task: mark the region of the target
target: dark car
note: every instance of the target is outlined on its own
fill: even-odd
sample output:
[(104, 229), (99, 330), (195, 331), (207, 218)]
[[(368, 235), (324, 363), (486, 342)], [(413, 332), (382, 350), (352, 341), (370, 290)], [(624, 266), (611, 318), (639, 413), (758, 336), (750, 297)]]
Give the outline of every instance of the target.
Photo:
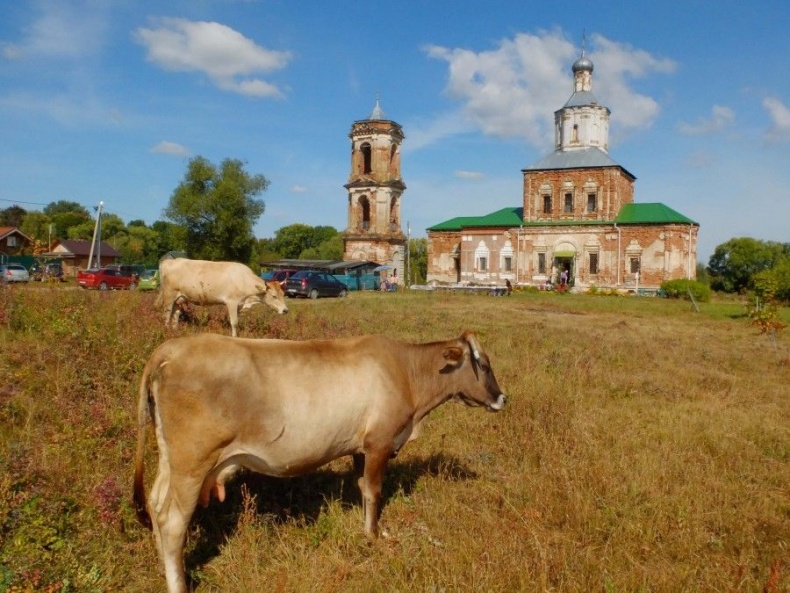
[(321, 297), (346, 297), (348, 293), (348, 289), (347, 285), (341, 282), (329, 274), (323, 272), (307, 271), (299, 271), (291, 276), (286, 280), (284, 288), (285, 294), (289, 297), (307, 297), (314, 299)]
[(115, 270), (121, 273), (121, 275), (133, 278), (136, 284), (138, 282), (141, 275), (145, 270), (144, 267), (138, 265), (124, 264), (110, 264), (104, 267), (108, 270)]
[(288, 278), (297, 272), (297, 270), (287, 269), (282, 269), (280, 270), (275, 270), (263, 273), (261, 277), (266, 281), (270, 281), (274, 280), (280, 283), (284, 290), (285, 288), (285, 283)]
[(42, 265), (36, 265), (31, 268), (31, 279), (35, 281), (43, 281), (47, 280), (52, 281), (65, 281), (64, 272), (61, 263), (47, 263)]

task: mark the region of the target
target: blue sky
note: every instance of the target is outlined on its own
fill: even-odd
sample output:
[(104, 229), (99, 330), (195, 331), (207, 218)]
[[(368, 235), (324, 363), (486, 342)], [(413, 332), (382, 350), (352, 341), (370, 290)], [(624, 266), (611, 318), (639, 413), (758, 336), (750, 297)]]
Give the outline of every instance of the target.
[(216, 163), (228, 157), (245, 161), (248, 172), (267, 176), (272, 185), (262, 196), (267, 208), (256, 227), (256, 236), (270, 237), (283, 226), (297, 222), (346, 228), (351, 123), (369, 116), (379, 95), (385, 115), (403, 126), (403, 214), (413, 237), (424, 236), (426, 227), (456, 216), (480, 215), (522, 202), (522, 170), (552, 150), (553, 113), (572, 95), (571, 65), (580, 53), (583, 32), (588, 36), (587, 54), (594, 62), (593, 92), (611, 111), (610, 157), (636, 176), (636, 202), (662, 202), (701, 223), (699, 258), (705, 264), (717, 245), (740, 235), (790, 243), (790, 3), (768, 0), (748, 4), (739, 0), (594, 2), (467, 1), (247, 0), (23, 0), (0, 4), (0, 209), (15, 204), (36, 211), (54, 200), (76, 201), (92, 209), (99, 201), (124, 220), (159, 220), (191, 157), (200, 155)]

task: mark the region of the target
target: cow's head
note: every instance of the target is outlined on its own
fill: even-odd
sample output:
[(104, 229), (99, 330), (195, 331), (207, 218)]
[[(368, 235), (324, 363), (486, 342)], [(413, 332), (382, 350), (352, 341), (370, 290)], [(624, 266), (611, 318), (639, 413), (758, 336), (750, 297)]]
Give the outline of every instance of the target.
[(260, 280), (258, 284), (258, 293), (252, 298), (248, 298), (242, 308), (247, 308), (257, 303), (264, 303), (279, 313), (283, 314), (288, 312), (288, 307), (285, 301), (285, 296), (281, 286), (277, 281), (267, 281)]
[(444, 351), (444, 357), (446, 365), (443, 372), (452, 374), (456, 390), (453, 396), (466, 404), (472, 406), (484, 406), (490, 411), (498, 412), (504, 407), (507, 398), (500, 388), (490, 364), (489, 358), (480, 345), (475, 335), (468, 330), (459, 338), (457, 346), (449, 346)]

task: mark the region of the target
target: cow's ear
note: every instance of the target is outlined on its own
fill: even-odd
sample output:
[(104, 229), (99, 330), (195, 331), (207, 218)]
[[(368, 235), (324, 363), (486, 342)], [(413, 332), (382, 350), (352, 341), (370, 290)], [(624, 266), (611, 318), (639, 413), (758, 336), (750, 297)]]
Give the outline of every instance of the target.
[(456, 364), (463, 359), (464, 353), (463, 349), (458, 347), (446, 347), (443, 353), (444, 358), (447, 363)]
[(443, 374), (452, 372), (456, 369), (459, 368), (464, 356), (464, 352), (462, 348), (456, 347), (446, 347), (443, 352), (443, 356), (442, 367), (439, 372)]

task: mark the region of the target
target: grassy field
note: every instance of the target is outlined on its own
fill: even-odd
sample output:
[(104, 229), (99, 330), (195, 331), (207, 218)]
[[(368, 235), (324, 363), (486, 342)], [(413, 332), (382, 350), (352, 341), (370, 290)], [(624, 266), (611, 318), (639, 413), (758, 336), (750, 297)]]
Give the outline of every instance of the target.
[[(699, 314), (687, 302), (648, 298), (531, 294), (497, 298), (471, 295), (354, 293), (349, 298), (293, 302), (286, 317), (258, 307), (242, 315), (241, 336), (297, 339), (383, 333), (412, 342), (451, 338), (468, 328), (478, 333), (510, 402), (500, 415), (449, 403), (433, 412), (420, 439), (409, 444), (388, 467), (381, 525), (390, 535), (371, 542), (363, 536), (362, 511), (348, 460), (340, 460), (307, 477), (282, 481), (246, 473), (228, 485), (228, 499), (198, 512), (190, 528), (187, 568), (197, 592), (481, 592), (790, 591), (790, 329), (774, 338), (759, 334), (737, 302), (702, 303)], [(130, 504), (137, 390), (141, 369), (153, 349), (168, 337), (193, 332), (229, 332), (223, 309), (197, 309), (195, 323), (167, 332), (153, 308), (154, 295), (137, 292), (100, 293), (43, 286), (0, 288), (0, 591), (159, 591), (165, 588), (151, 534), (137, 524)], [(156, 452), (149, 435), (148, 469), (155, 469)]]

